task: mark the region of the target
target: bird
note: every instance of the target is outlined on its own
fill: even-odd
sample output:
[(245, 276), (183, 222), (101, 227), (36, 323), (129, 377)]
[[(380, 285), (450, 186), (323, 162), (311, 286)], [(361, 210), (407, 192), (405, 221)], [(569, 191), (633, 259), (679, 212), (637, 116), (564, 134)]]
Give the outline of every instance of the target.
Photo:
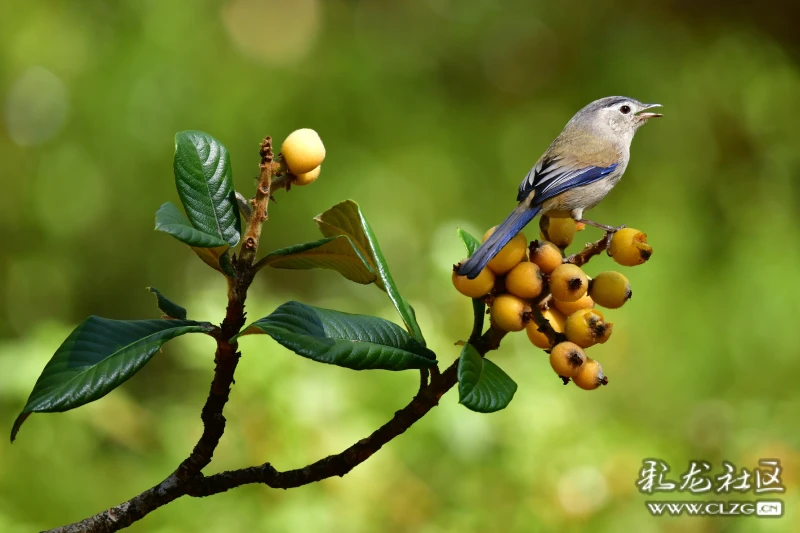
[(661, 113), (646, 111), (662, 105), (644, 103), (632, 98), (621, 96), (610, 96), (591, 102), (575, 114), (521, 182), (517, 197), (518, 205), (479, 248), (457, 268), (457, 273), (473, 280), (511, 239), (538, 214), (556, 218), (568, 218), (612, 232), (620, 229), (584, 219), (584, 212), (597, 205), (620, 180), (630, 160), (630, 145), (637, 130), (651, 118), (662, 117)]

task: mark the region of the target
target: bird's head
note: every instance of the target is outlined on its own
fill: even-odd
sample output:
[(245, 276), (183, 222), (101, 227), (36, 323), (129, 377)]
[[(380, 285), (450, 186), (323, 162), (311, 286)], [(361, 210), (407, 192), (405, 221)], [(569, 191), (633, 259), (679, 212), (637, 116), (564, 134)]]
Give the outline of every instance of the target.
[(579, 111), (570, 122), (576, 125), (587, 127), (599, 132), (605, 136), (613, 137), (630, 142), (636, 130), (644, 124), (651, 118), (661, 117), (661, 114), (648, 111), (653, 108), (660, 107), (660, 104), (646, 104), (632, 98), (617, 96), (613, 96), (594, 101)]

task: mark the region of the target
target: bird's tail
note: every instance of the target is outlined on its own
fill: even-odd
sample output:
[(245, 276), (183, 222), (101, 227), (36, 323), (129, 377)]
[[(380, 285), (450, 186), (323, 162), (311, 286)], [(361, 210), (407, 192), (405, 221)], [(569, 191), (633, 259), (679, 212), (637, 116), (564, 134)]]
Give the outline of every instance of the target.
[(458, 275), (465, 275), (470, 279), (476, 278), (489, 261), (494, 258), (505, 245), (527, 224), (538, 214), (540, 206), (527, 206), (524, 201), (505, 219), (495, 231), (475, 252), (472, 256), (461, 264), (458, 270)]

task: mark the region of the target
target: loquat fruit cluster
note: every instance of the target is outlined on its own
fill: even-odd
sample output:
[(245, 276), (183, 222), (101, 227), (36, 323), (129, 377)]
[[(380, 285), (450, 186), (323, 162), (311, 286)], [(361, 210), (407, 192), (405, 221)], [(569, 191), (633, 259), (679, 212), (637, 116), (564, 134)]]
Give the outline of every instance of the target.
[(321, 170), (321, 164), (325, 157), (326, 151), (319, 134), (313, 129), (304, 128), (293, 131), (284, 141), (281, 148), (282, 156), (292, 176), (292, 183), (299, 186), (308, 185), (317, 179)]
[[(508, 332), (526, 331), (531, 344), (548, 352), (551, 366), (564, 383), (571, 381), (582, 389), (591, 390), (608, 383), (600, 363), (588, 357), (584, 350), (609, 340), (613, 330), (613, 323), (608, 321), (596, 306), (616, 310), (628, 301), (632, 294), (628, 279), (621, 272), (607, 271), (590, 278), (582, 267), (594, 256), (605, 250), (620, 266), (642, 265), (652, 254), (646, 235), (638, 230), (627, 227), (608, 233), (599, 241), (589, 244), (579, 253), (566, 257), (563, 252), (574, 240), (576, 233), (585, 227), (569, 218), (543, 218), (540, 223), (540, 239), (529, 243), (521, 231), (492, 259), (476, 278), (471, 280), (457, 274), (458, 264), (454, 268), (452, 280), (455, 287), (462, 295), (483, 300), (488, 306), (492, 326)], [(492, 227), (484, 236), (484, 242), (496, 229)]]

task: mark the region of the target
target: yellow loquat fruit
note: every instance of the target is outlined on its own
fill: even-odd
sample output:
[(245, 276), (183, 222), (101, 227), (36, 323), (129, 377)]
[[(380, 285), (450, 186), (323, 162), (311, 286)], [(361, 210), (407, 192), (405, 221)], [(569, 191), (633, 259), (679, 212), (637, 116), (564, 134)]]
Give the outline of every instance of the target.
[(553, 218), (544, 216), (540, 220), (540, 227), (543, 238), (547, 239), (561, 249), (568, 247), (573, 242), (577, 229), (575, 221), (571, 218)]
[(537, 240), (532, 243), (530, 250), (531, 257), (530, 258), (532, 262), (538, 265), (543, 273), (548, 274), (552, 272), (557, 267), (562, 264), (563, 258), (561, 251), (551, 242), (544, 240)]
[(579, 387), (585, 390), (592, 390), (597, 388), (601, 385), (605, 385), (608, 383), (608, 379), (604, 374), (600, 363), (588, 357), (581, 370), (576, 375), (572, 377), (572, 381)]
[(632, 228), (623, 228), (613, 234), (609, 247), (608, 253), (617, 263), (623, 266), (634, 266), (642, 264), (648, 260), (651, 256), (653, 251), (652, 247), (647, 243), (647, 235), (640, 231)]
[(560, 376), (571, 378), (578, 374), (583, 368), (587, 358), (582, 348), (575, 344), (567, 341), (557, 344), (552, 350), (549, 358), (551, 366), (556, 373)]
[(307, 173), (320, 166), (325, 157), (326, 153), (325, 148), (317, 132), (312, 129), (304, 128), (293, 131), (282, 143), (281, 151), (284, 159), (290, 171), (296, 176)]
[(502, 294), (495, 298), (490, 308), (490, 316), (494, 324), (502, 330), (511, 332), (520, 331), (525, 329), (525, 322), (523, 319), (523, 314), (530, 311), (528, 304), (521, 299), (511, 294)]
[(584, 348), (590, 347), (598, 343), (606, 343), (612, 332), (613, 324), (605, 322), (602, 313), (594, 309), (583, 309), (569, 315), (565, 323), (565, 334), (568, 340)]
[(565, 302), (555, 299), (554, 302), (555, 307), (565, 315), (568, 316), (577, 311), (582, 309), (593, 308), (595, 303), (589, 294), (587, 293), (577, 300), (572, 302)]
[(549, 280), (549, 284), (552, 296), (557, 300), (564, 302), (573, 302), (579, 299), (586, 294), (588, 287), (588, 278), (581, 268), (573, 264), (566, 263), (558, 266), (550, 275)]
[[(508, 272), (523, 260), (526, 255), (527, 247), (527, 241), (524, 233), (520, 232), (507, 243), (493, 259), (489, 261), (488, 266), (495, 274), (504, 274)], [(483, 238), (483, 243), (493, 234), (497, 227), (497, 225), (486, 232)]]
[(471, 298), (479, 298), (489, 293), (495, 285), (495, 275), (489, 268), (484, 268), (475, 279), (469, 279), (465, 276), (459, 276), (455, 270), (452, 275), (452, 283), (460, 293)]
[(321, 166), (317, 166), (317, 167), (308, 172), (301, 174), (295, 176), (293, 180), (293, 184), (300, 186), (304, 186), (314, 182), (320, 176)]
[(521, 262), (509, 271), (506, 276), (505, 283), (506, 290), (510, 293), (524, 299), (529, 299), (537, 297), (541, 294), (543, 287), (543, 280), (541, 272), (538, 266), (531, 262)]
[(608, 308), (615, 309), (620, 307), (631, 298), (632, 293), (628, 279), (623, 274), (613, 271), (599, 273), (592, 281), (589, 292), (590, 295), (598, 305)]

